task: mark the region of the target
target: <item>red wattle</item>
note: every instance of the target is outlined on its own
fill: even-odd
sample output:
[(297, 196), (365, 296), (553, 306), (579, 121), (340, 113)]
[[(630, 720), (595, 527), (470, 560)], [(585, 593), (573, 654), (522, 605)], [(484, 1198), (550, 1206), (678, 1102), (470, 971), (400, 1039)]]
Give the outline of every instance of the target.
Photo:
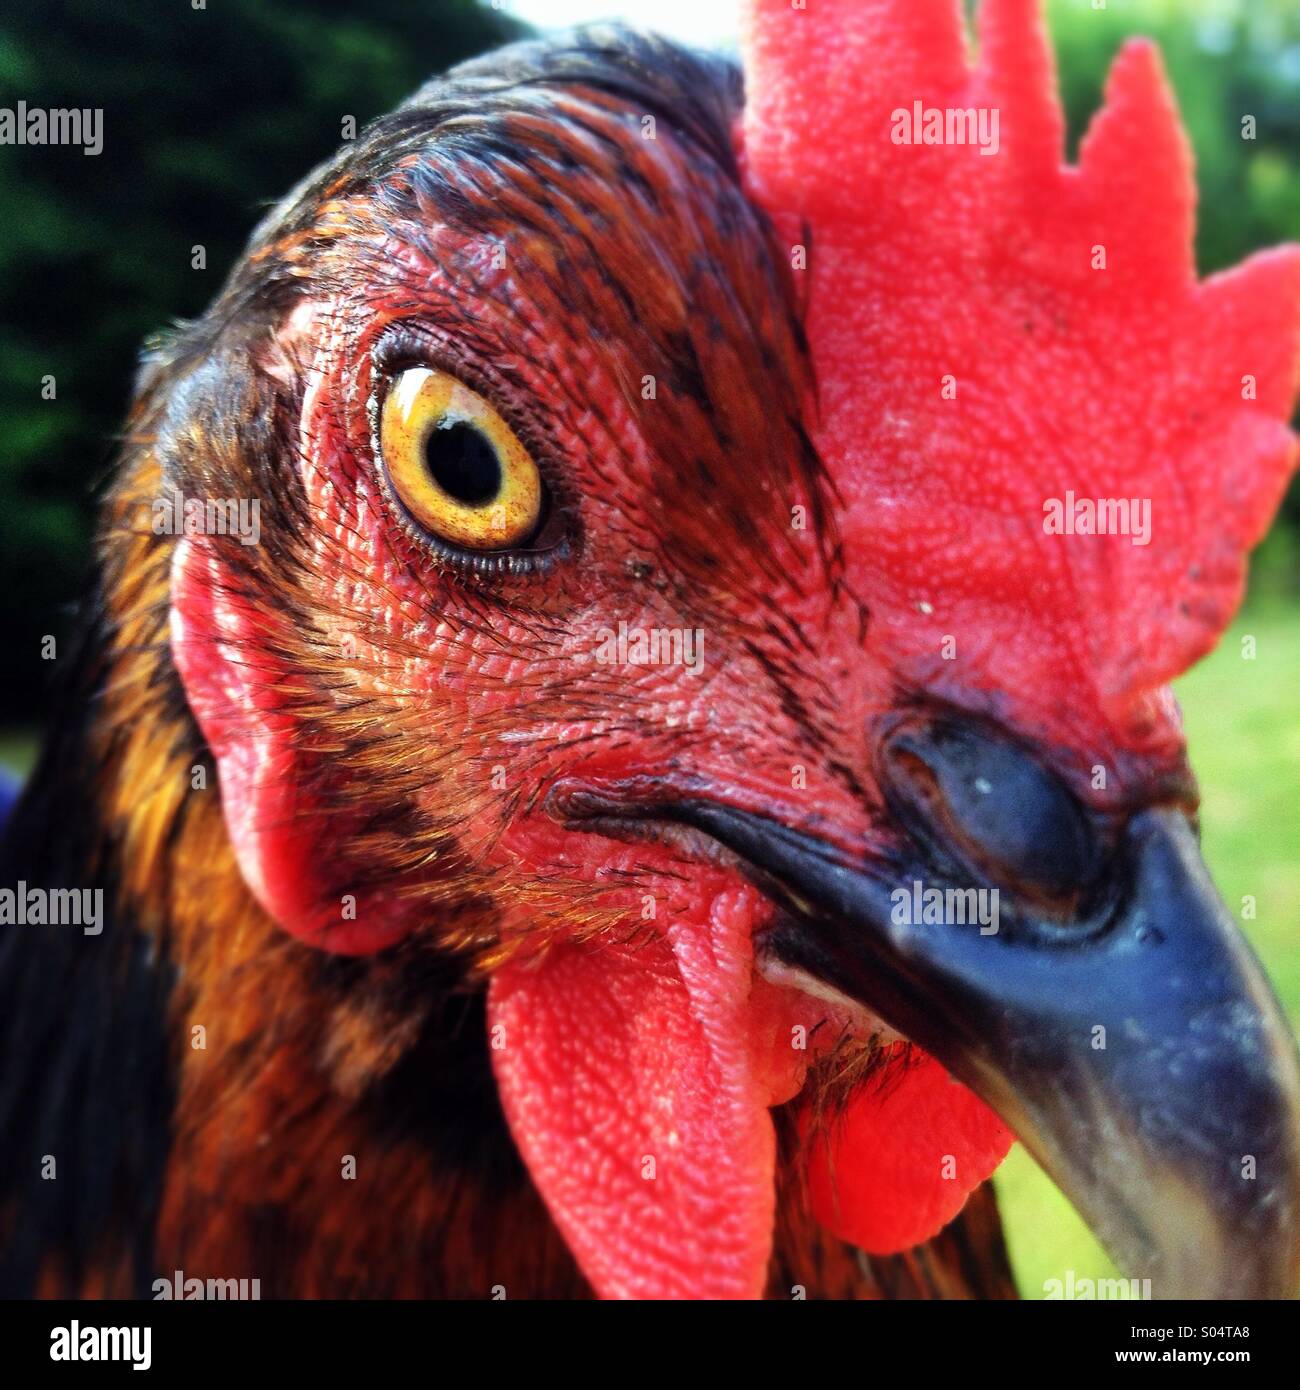
[(933, 1237), (959, 1213), (971, 1191), (990, 1176), (1006, 1154), (1014, 1137), (1000, 1119), (966, 1087), (954, 1080), (936, 1060), (914, 1049), (909, 1061), (897, 1060), (855, 1095), (846, 1112), (811, 1141), (808, 1157), (809, 1196), (816, 1219), (837, 1236), (871, 1253), (886, 1254), (908, 1249)]
[(715, 899), (706, 921), (679, 924), (649, 940), (598, 947), (561, 945), (539, 961), (506, 965), (494, 975), (489, 992), (489, 1031), (501, 1097), (516, 1143), (563, 1236), (599, 1295), (620, 1298), (754, 1298), (763, 1293), (773, 1232), (775, 1139), (770, 1113), (772, 1077), (754, 1037), (749, 939), (754, 898), (744, 889)]

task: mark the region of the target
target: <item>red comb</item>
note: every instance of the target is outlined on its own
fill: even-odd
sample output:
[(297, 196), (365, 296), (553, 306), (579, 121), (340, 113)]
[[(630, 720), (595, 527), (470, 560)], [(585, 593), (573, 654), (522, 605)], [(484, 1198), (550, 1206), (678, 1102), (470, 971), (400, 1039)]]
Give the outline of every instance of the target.
[[(1246, 551), (1262, 537), (1296, 462), (1288, 424), (1300, 362), (1300, 249), (1282, 248), (1201, 284), (1195, 273), (1193, 159), (1155, 48), (1135, 41), (1120, 54), (1076, 168), (1063, 165), (1064, 124), (1037, 0), (984, 0), (977, 61), (972, 62), (959, 0), (752, 0), (744, 26), (747, 90), (741, 145), (749, 187), (792, 247), (807, 243), (807, 328), (820, 390), (816, 443), (844, 501), (839, 521), (850, 585), (869, 608), (867, 674), (882, 709), (909, 687), (988, 709), (1024, 732), (1114, 770), (1122, 751), (1178, 758), (1183, 738), (1165, 683), (1212, 647), (1241, 600)], [(898, 1077), (892, 1097), (858, 1096), (844, 1122), (815, 1146), (809, 1167), (812, 1204), (825, 1224), (867, 1250), (898, 1249), (931, 1235), (1002, 1157), (1006, 1134), (964, 1088), (936, 1083), (934, 1068)], [(1128, 534), (1050, 534), (1052, 501), (1062, 522), (1073, 500), (1129, 504)], [(933, 1151), (963, 1144), (959, 1176), (938, 1184)], [(1146, 503), (1150, 543), (1134, 544)]]
[[(1288, 425), (1300, 360), (1300, 248), (1277, 249), (1202, 284), (1193, 267), (1194, 193), (1191, 153), (1155, 48), (1137, 40), (1120, 53), (1076, 168), (1062, 164), (1063, 122), (1037, 0), (985, 0), (980, 13), (978, 61), (970, 63), (960, 0), (814, 0), (803, 10), (783, 0), (756, 0), (748, 8), (745, 39), (748, 92), (742, 142), (749, 186), (793, 244), (808, 238), (809, 334), (819, 379), (821, 422), (816, 440), (847, 503), (841, 522), (854, 586), (873, 611), (875, 656), (904, 684), (996, 693), (1024, 729), (1080, 750), (1177, 744), (1177, 723), (1158, 689), (1212, 647), (1242, 595), (1245, 554), (1264, 534), (1296, 460)], [(1046, 534), (1047, 504), (1069, 504), (1130, 499), (1129, 535)], [(982, 112), (993, 154), (976, 144), (895, 142), (960, 111)], [(1149, 505), (1149, 544), (1134, 544), (1142, 501)]]

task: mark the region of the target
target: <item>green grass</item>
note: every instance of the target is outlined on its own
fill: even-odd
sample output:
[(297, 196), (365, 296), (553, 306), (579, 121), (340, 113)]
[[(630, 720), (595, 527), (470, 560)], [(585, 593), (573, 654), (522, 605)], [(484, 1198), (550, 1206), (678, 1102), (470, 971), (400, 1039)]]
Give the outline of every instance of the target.
[[(1228, 905), (1239, 912), (1243, 895), (1255, 896), (1257, 919), (1243, 923), (1294, 1023), (1300, 1024), (1300, 957), (1295, 935), (1300, 915), (1300, 855), (1297, 851), (1300, 796), (1300, 611), (1275, 606), (1252, 611), (1238, 621), (1215, 653), (1178, 683), (1193, 763), (1201, 780), (1203, 839), (1207, 857)], [(1040, 1298), (1044, 1281), (1073, 1269), (1077, 1278), (1114, 1278), (1112, 1265), (1063, 1196), (1017, 1144), (996, 1178), (1012, 1259), (1023, 1295)], [(26, 772), (34, 752), (34, 737), (28, 732), (0, 732), (0, 764)], [(1255, 660), (1242, 659), (1242, 637), (1256, 638)]]
[[(1251, 611), (1239, 619), (1217, 650), (1175, 686), (1183, 708), (1191, 758), (1201, 783), (1203, 844), (1206, 856), (1226, 903), (1240, 918), (1243, 895), (1256, 898), (1256, 918), (1241, 923), (1266, 968), (1294, 1026), (1300, 1024), (1300, 959), (1295, 932), (1300, 922), (1300, 701), (1300, 612), (1273, 606)], [(1070, 1205), (1018, 1144), (996, 1179), (1013, 1264), (1023, 1296), (1039, 1299), (1045, 1281), (1073, 1269), (1077, 1278), (1114, 1278), (1115, 1270)], [(1255, 660), (1243, 660), (1242, 637), (1255, 637)]]

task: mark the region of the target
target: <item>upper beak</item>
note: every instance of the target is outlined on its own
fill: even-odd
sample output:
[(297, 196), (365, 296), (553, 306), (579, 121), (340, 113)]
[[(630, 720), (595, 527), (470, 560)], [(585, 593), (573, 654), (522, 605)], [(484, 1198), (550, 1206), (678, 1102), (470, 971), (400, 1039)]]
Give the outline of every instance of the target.
[(1128, 820), (1112, 858), (1121, 884), (1106, 910), (1087, 919), (1049, 920), (1031, 910), (1005, 912), (996, 933), (975, 925), (910, 921), (890, 896), (913, 876), (845, 860), (822, 841), (762, 817), (707, 801), (691, 801), (669, 812), (732, 848), (785, 909), (765, 946), (782, 960), (855, 1000), (934, 1055), (1001, 1115), (1072, 1201), (1126, 1274), (1148, 1279), (1155, 1298), (1281, 1298), (1300, 1292), (1300, 1072), (1290, 1031), (1258, 963), (1213, 887), (1188, 820), (1176, 809), (1148, 809)]

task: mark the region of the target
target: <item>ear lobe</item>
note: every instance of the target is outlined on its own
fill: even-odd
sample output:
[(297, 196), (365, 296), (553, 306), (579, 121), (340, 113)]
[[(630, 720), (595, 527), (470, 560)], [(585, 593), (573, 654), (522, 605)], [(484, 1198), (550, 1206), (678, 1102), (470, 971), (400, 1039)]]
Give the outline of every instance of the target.
[(394, 943), (407, 932), (409, 918), (370, 887), (352, 892), (346, 847), (352, 825), (327, 795), (330, 773), (324, 759), (310, 750), (293, 698), (296, 676), (284, 660), (283, 617), (252, 595), (229, 573), (210, 537), (183, 535), (173, 554), (171, 585), (171, 649), (188, 702), (216, 761), (224, 819), (243, 877), (262, 907), (290, 933), (323, 949), (345, 954), (367, 954)]

